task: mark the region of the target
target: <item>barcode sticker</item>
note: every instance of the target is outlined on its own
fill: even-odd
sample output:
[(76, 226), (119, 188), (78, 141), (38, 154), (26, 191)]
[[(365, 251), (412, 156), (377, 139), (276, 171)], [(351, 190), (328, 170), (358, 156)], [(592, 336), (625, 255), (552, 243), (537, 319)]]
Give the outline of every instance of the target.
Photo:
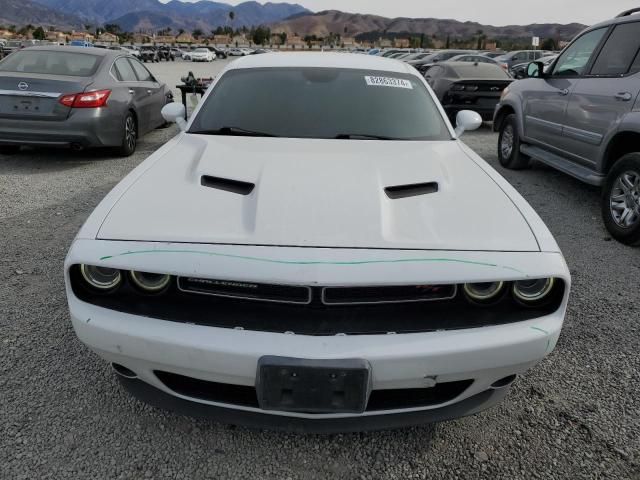
[(389, 77), (365, 76), (365, 80), (368, 86), (379, 86), (396, 88), (413, 89), (411, 82), (407, 80)]

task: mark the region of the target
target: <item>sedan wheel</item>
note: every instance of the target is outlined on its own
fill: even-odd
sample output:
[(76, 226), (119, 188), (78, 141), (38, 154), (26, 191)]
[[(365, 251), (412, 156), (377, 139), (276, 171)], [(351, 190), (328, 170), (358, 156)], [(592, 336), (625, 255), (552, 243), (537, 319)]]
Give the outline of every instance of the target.
[(132, 155), (135, 151), (137, 146), (137, 127), (136, 120), (133, 113), (129, 112), (125, 118), (123, 132), (123, 138), (121, 146), (119, 148), (119, 155), (125, 157)]
[(602, 203), (602, 211), (605, 224), (612, 236), (621, 242), (630, 245), (640, 245), (640, 153), (631, 153), (623, 157), (614, 165), (607, 178), (603, 192)]

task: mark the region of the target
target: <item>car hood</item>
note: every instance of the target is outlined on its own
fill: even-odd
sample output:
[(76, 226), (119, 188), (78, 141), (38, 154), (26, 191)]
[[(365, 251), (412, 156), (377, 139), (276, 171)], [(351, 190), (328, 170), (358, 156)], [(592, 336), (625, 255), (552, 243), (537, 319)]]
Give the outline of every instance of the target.
[[(98, 233), (98, 239), (115, 240), (315, 247), (502, 251), (539, 251), (538, 243), (525, 219), (512, 201), (489, 175), (463, 151), (458, 141), (427, 142), (289, 139), (194, 135), (186, 134), (129, 187), (110, 210)], [(385, 189), (426, 183), (417, 189), (399, 189), (389, 194)]]

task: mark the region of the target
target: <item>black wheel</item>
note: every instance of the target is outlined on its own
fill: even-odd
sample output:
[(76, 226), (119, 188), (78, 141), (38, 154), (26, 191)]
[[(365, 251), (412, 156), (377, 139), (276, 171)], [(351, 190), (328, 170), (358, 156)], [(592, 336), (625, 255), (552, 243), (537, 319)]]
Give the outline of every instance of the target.
[(529, 158), (520, 152), (520, 136), (516, 119), (515, 114), (510, 114), (504, 120), (500, 128), (498, 143), (498, 157), (501, 165), (506, 168), (516, 170), (524, 169), (529, 167)]
[(136, 151), (138, 135), (137, 132), (137, 124), (135, 116), (132, 112), (128, 112), (123, 123), (123, 137), (121, 146), (117, 148), (119, 156), (126, 157), (130, 156)]
[(606, 178), (601, 201), (603, 220), (607, 229), (614, 238), (624, 244), (634, 246), (640, 245), (640, 153), (632, 153), (624, 156), (616, 162)]
[(20, 152), (20, 146), (18, 145), (0, 145), (0, 154), (3, 155), (12, 155), (16, 154)]

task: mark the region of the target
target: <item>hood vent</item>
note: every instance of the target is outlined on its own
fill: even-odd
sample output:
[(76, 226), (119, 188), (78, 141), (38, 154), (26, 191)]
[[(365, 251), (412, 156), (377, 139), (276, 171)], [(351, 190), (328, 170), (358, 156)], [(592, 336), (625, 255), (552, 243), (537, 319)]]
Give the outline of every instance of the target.
[(438, 192), (439, 187), (437, 182), (430, 182), (426, 183), (414, 184), (407, 185), (393, 186), (385, 188), (386, 195), (391, 199), (400, 199), (424, 195)]
[(211, 176), (201, 176), (201, 185), (207, 187), (238, 194), (245, 196), (251, 194), (255, 187), (255, 184), (251, 183)]

